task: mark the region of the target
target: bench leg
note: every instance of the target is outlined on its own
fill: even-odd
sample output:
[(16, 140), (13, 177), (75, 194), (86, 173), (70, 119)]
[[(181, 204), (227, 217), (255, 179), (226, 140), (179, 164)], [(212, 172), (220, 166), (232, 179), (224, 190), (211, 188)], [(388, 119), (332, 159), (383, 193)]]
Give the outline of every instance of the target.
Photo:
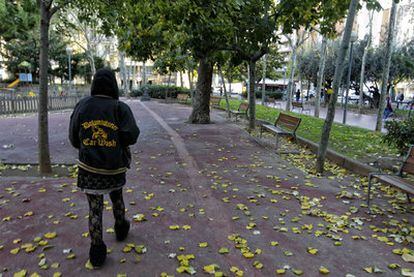
[(279, 135), (276, 134), (275, 139), (276, 137), (276, 151), (279, 147), (278, 148), (279, 145)]
[(374, 175), (370, 174), (369, 175), (368, 189), (367, 204), (369, 211), (370, 209), (370, 202), (371, 194), (372, 180), (374, 177)]
[(408, 193), (406, 193), (408, 203), (410, 204), (411, 202), (410, 194)]
[(262, 138), (263, 128), (263, 126), (261, 126), (260, 131), (260, 138)]

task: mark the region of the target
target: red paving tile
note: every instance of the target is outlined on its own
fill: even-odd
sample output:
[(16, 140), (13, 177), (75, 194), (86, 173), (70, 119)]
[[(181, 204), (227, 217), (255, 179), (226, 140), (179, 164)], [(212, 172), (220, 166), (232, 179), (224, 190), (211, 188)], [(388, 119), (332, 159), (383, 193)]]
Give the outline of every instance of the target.
[[(75, 180), (67, 178), (55, 179), (10, 178), (2, 177), (0, 195), (0, 246), (0, 269), (8, 269), (2, 275), (8, 276), (21, 269), (27, 269), (29, 274), (36, 272), (43, 276), (51, 276), (57, 271), (67, 276), (114, 276), (118, 273), (125, 273), (129, 276), (158, 276), (163, 272), (176, 275), (179, 264), (176, 258), (168, 258), (170, 254), (194, 254), (196, 258), (190, 262), (199, 275), (203, 275), (203, 266), (216, 263), (226, 275), (231, 276), (230, 267), (235, 266), (244, 271), (244, 276), (275, 276), (275, 270), (286, 265), (304, 272), (303, 276), (319, 276), (319, 266), (326, 266), (333, 276), (344, 276), (348, 273), (357, 276), (369, 275), (362, 268), (375, 265), (384, 271), (383, 276), (398, 276), (400, 271), (386, 268), (389, 263), (397, 263), (406, 268), (414, 268), (392, 252), (394, 248), (413, 248), (411, 244), (390, 246), (371, 237), (374, 233), (368, 225), (385, 226), (383, 222), (394, 218), (400, 222), (404, 219), (412, 225), (414, 215), (393, 209), (383, 199), (375, 200), (378, 204), (389, 208), (391, 212), (375, 218), (366, 214), (366, 208), (360, 206), (364, 200), (354, 196), (347, 205), (335, 196), (343, 189), (363, 193), (351, 185), (359, 184), (357, 176), (349, 174), (332, 178), (320, 178), (308, 175), (280, 157), (259, 145), (237, 126), (227, 122), (217, 113), (213, 112), (213, 125), (192, 125), (184, 123), (191, 111), (189, 107), (179, 105), (129, 101), (142, 132), (138, 144), (133, 147), (134, 165), (128, 173), (128, 182), (124, 191), (127, 213), (130, 218), (139, 213), (145, 214), (147, 221), (133, 222), (129, 238), (123, 243), (116, 242), (112, 233), (104, 233), (105, 244), (112, 250), (104, 267), (94, 271), (87, 270), (84, 265), (88, 258), (89, 239), (82, 236), (87, 230), (87, 205), (84, 194), (76, 190)], [(303, 215), (300, 202), (304, 196), (320, 199), (320, 209), (334, 216), (348, 215), (347, 233), (328, 231), (328, 217)], [(48, 232), (56, 232), (57, 237), (49, 240), (50, 249), (44, 250), (40, 246), (31, 254), (22, 250), (14, 256), (9, 251), (30, 242)], [(250, 250), (262, 252), (247, 260), (227, 237), (237, 233), (246, 240)], [(60, 124), (61, 128), (52, 143), (65, 142), (68, 113), (50, 115), (53, 125)], [(70, 162), (77, 156), (65, 143), (65, 147), (52, 145), (52, 154), (57, 160)], [(122, 253), (125, 243), (144, 244), (147, 250), (146, 254)], [(113, 221), (109, 202), (104, 215), (104, 230), (112, 227)], [(45, 254), (49, 270), (40, 269), (38, 265), (41, 252)], [(170, 225), (191, 226), (190, 230), (169, 230)], [(31, 149), (22, 143), (19, 151), (24, 158)], [(331, 234), (342, 237), (342, 246), (335, 246)], [(77, 257), (67, 261), (64, 249), (70, 249)], [(7, 138), (3, 137), (1, 143), (7, 142), (19, 134), (17, 129)], [(319, 249), (317, 256), (306, 253), (309, 246)], [(227, 247), (231, 253), (222, 255), (217, 252), (222, 247)], [(254, 260), (264, 264), (261, 270), (253, 267)], [(354, 215), (348, 211), (352, 205), (360, 208)], [(366, 236), (367, 240), (353, 240), (355, 235)], [(352, 218), (363, 221), (361, 229), (354, 222)], [(305, 224), (314, 226), (311, 231), (302, 230)], [(208, 248), (199, 248), (199, 242), (208, 242)], [(58, 269), (49, 268), (55, 261), (60, 265)], [(324, 232), (320, 237), (314, 236), (317, 230)], [(316, 184), (318, 188), (306, 186), (309, 182)], [(250, 223), (256, 223), (250, 230), (245, 227)], [(271, 246), (270, 241), (277, 241), (279, 246)], [(293, 276), (292, 270), (288, 270), (286, 276)], [(30, 122), (31, 117), (26, 117), (22, 122)], [(152, 193), (153, 197), (148, 200), (144, 197)], [(32, 210), (33, 216), (23, 216)], [(19, 243), (12, 243), (16, 239), (22, 239)], [(294, 233), (296, 226), (301, 234)], [(333, 220), (331, 227), (339, 221)], [(16, 124), (21, 121), (13, 119)]]

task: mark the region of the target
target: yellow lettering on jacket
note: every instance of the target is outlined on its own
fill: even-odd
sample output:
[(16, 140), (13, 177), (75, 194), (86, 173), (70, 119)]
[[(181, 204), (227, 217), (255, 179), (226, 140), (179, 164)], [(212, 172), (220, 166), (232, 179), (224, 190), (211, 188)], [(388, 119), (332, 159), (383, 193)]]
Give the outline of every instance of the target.
[(95, 127), (102, 126), (110, 128), (115, 131), (118, 130), (118, 126), (115, 125), (115, 124), (105, 120), (90, 120), (92, 121), (82, 123), (82, 126), (85, 130), (91, 128), (91, 127)]
[(86, 146), (90, 146), (111, 147), (116, 147), (116, 141), (112, 139), (113, 140), (108, 140), (108, 133), (102, 128), (100, 126), (106, 127), (115, 131), (119, 128), (114, 124), (110, 122), (103, 120), (93, 120), (91, 121), (82, 123), (82, 126), (85, 130), (91, 128), (92, 132), (92, 137), (83, 139), (82, 143)]

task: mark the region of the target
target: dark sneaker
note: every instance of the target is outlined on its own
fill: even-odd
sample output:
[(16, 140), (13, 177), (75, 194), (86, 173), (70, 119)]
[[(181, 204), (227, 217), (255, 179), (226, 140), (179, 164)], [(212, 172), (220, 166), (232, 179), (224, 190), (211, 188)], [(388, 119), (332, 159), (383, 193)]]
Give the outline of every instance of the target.
[(96, 245), (91, 245), (89, 254), (89, 258), (91, 263), (94, 267), (99, 267), (103, 265), (106, 259), (107, 252), (107, 248), (105, 244), (103, 242), (102, 244)]
[(128, 220), (124, 220), (121, 224), (115, 224), (114, 228), (115, 230), (116, 238), (118, 241), (122, 241), (125, 240), (128, 234), (130, 227), (130, 223)]

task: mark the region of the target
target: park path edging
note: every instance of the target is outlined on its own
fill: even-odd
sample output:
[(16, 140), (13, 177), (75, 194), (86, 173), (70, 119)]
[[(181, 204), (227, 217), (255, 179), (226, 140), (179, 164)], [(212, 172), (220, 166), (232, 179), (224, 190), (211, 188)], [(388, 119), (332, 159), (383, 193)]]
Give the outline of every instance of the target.
[[(333, 150), (328, 148), (326, 154), (326, 158), (332, 162), (340, 166), (357, 174), (367, 177), (370, 173), (378, 171), (377, 169), (369, 165), (363, 163), (359, 161), (345, 156)], [(309, 140), (299, 136), (296, 136), (296, 143), (301, 146), (308, 148), (312, 153), (317, 154), (319, 145)], [(261, 140), (253, 136), (243, 128), (239, 126), (241, 130), (245, 131), (255, 142), (263, 146), (265, 146)], [(263, 122), (259, 120), (256, 124), (260, 124)]]
[[(369, 173), (377, 171), (377, 169), (373, 167), (363, 163), (359, 161), (345, 156), (335, 151), (328, 148), (326, 156), (329, 160), (342, 167), (360, 175), (368, 177)], [(318, 151), (318, 144), (304, 138), (297, 136), (297, 144), (304, 146), (311, 150), (316, 155)]]

